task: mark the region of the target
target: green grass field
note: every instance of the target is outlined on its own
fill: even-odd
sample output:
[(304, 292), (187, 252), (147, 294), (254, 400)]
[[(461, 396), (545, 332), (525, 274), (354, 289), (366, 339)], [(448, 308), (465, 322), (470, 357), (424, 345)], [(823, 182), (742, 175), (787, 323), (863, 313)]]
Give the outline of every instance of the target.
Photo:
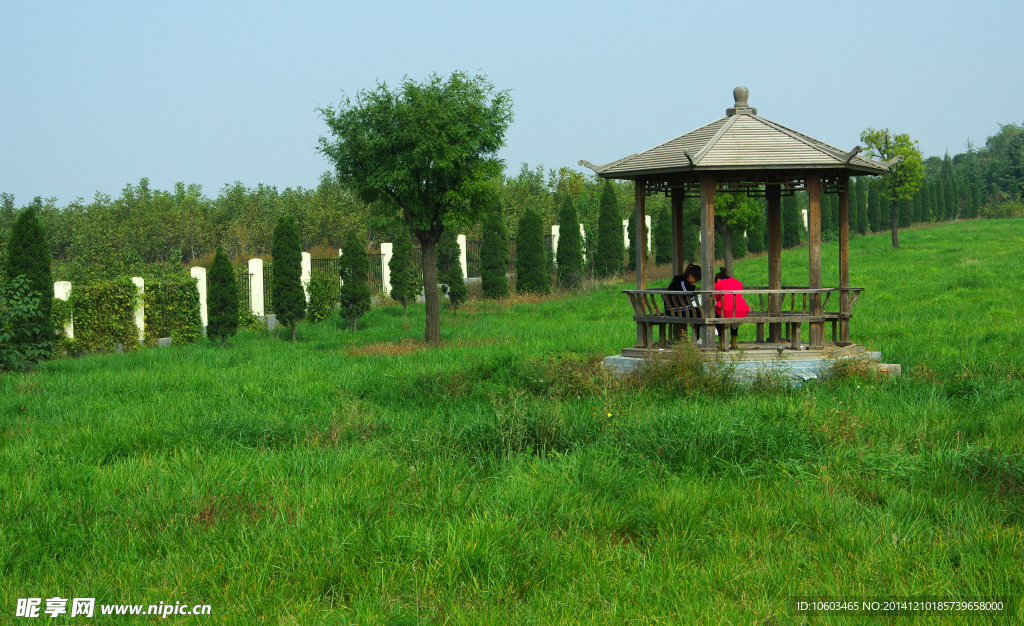
[[(974, 221), (903, 231), (900, 251), (891, 251), (888, 234), (857, 238), (851, 243), (851, 284), (867, 288), (853, 312), (852, 339), (882, 351), (884, 361), (903, 364), (903, 376), (890, 379), (851, 375), (796, 388), (739, 386), (687, 369), (687, 360), (622, 381), (603, 373), (598, 360), (636, 341), (622, 284), (601, 286), (577, 296), (503, 302), (471, 301), (463, 311), (442, 313), (443, 347), (422, 347), (423, 308), (377, 307), (354, 334), (339, 321), (301, 327), (297, 344), (266, 333), (240, 334), (224, 350), (212, 343), (50, 362), (35, 372), (0, 376), (0, 623), (34, 623), (14, 616), (17, 598), (94, 597), (99, 604), (210, 604), (211, 616), (166, 618), (169, 624), (757, 624), (850, 623), (847, 619), (795, 615), (789, 605), (791, 596), (978, 599), (1008, 596), (1012, 609), (990, 623), (1006, 623), (1024, 616), (1024, 485), (1022, 423), (1024, 412), (1024, 220)], [(806, 248), (784, 253), (784, 284), (806, 284)], [(748, 285), (767, 285), (766, 257), (738, 261), (736, 275)], [(54, 624), (162, 622), (153, 616), (61, 617)], [(825, 244), (825, 285), (837, 284), (837, 244)], [(979, 623), (976, 613), (919, 617), (915, 623)], [(864, 617), (853, 624), (897, 623), (900, 618)]]

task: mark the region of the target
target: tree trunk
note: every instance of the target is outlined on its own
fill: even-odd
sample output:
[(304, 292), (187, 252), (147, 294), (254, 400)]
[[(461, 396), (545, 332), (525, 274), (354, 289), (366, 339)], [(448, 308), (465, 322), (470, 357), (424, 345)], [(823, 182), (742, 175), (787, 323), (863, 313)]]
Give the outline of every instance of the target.
[(221, 337), (222, 341), (221, 346), (222, 348), (225, 347), (226, 343), (226, 335), (222, 335)]
[(893, 249), (899, 249), (898, 234), (898, 219), (899, 215), (898, 206), (898, 200), (894, 198), (892, 202), (892, 219), (891, 223), (892, 245)]
[(426, 241), (421, 238), (422, 264), (424, 283), (424, 292), (426, 315), (425, 342), (429, 344), (436, 345), (440, 343), (440, 326), (439, 311), (440, 307), (439, 292), (437, 284), (437, 276), (436, 257), (437, 241)]

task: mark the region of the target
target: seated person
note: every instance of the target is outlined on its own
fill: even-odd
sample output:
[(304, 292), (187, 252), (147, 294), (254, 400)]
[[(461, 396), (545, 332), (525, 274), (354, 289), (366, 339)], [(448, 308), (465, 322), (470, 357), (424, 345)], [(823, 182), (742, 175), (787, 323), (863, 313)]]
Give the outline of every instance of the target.
[[(665, 303), (665, 311), (666, 315), (689, 317), (703, 317), (703, 313), (697, 304), (695, 296), (662, 296)], [(690, 263), (684, 270), (682, 274), (674, 276), (666, 291), (697, 291), (696, 283), (701, 280), (701, 266)]]
[[(747, 317), (750, 308), (741, 294), (721, 294), (715, 296), (716, 304), (715, 308), (717, 317), (732, 318)], [(743, 284), (738, 280), (729, 276), (726, 272), (723, 266), (715, 278), (714, 291), (743, 291)], [(730, 346), (733, 350), (738, 348), (738, 324), (730, 324), (731, 342)], [(724, 337), (725, 324), (717, 324), (719, 335)]]

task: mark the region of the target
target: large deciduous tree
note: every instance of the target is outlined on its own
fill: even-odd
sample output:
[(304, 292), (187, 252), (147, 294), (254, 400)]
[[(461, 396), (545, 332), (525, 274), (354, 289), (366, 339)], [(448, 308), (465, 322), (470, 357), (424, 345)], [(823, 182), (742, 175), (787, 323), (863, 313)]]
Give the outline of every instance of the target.
[(346, 98), (336, 109), (330, 106), (319, 110), (332, 135), (319, 139), (319, 150), (334, 163), (339, 181), (357, 192), (375, 211), (399, 212), (422, 246), (422, 262), (425, 285), (427, 343), (436, 344), (440, 341), (440, 305), (437, 284), (437, 246), (446, 224), (471, 224), (479, 214), (478, 191), (503, 172), (503, 163), (496, 154), (504, 144), (504, 136), (512, 120), (511, 100), (507, 91), (497, 91), (485, 77), (456, 72), (446, 80), (434, 73), (422, 83), (407, 79), (395, 90), (382, 83), (372, 90), (359, 90), (354, 104)]
[(296, 340), (296, 325), (305, 315), (306, 304), (304, 291), (301, 281), (301, 247), (292, 215), (285, 215), (280, 217), (273, 232), (272, 251), (273, 258), (271, 287), (272, 306), (277, 322), (291, 329), (292, 341)]
[(899, 200), (911, 200), (924, 179), (924, 167), (920, 150), (916, 141), (911, 140), (909, 134), (894, 134), (888, 129), (875, 129), (869, 127), (862, 132), (861, 139), (867, 147), (867, 156), (885, 161), (889, 161), (897, 157), (902, 157), (902, 161), (892, 164), (879, 183), (885, 197), (891, 204), (891, 223), (892, 245), (895, 250), (899, 248), (898, 232), (899, 222)]
[(716, 198), (714, 219), (716, 232), (721, 236), (724, 261), (726, 272), (733, 277), (733, 268), (734, 256), (741, 251), (745, 254), (745, 246), (734, 246), (734, 237), (742, 238), (745, 230), (761, 217), (761, 205), (757, 199), (738, 194), (725, 193)]
[(239, 325), (239, 295), (238, 286), (231, 263), (222, 248), (218, 245), (209, 272), (208, 319), (207, 336), (212, 339), (220, 338), (222, 347), (226, 344), (226, 339), (236, 333)]
[(42, 199), (37, 197), (34, 202), (19, 213), (13, 224), (6, 251), (5, 268), (8, 279), (14, 279), (22, 275), (28, 280), (31, 290), (39, 293), (39, 325), (31, 330), (21, 334), (15, 341), (27, 343), (54, 342), (54, 332), (51, 315), (53, 292), (54, 288), (51, 270), (51, 256), (47, 243), (44, 228), (37, 213), (42, 204)]

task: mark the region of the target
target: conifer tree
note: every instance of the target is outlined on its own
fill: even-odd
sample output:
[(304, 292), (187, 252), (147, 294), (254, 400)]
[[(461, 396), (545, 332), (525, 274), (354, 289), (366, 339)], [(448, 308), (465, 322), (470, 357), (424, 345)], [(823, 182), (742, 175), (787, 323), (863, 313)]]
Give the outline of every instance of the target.
[(489, 204), (483, 228), (481, 248), (481, 280), (484, 297), (495, 299), (507, 297), (509, 291), (508, 286), (507, 271), (509, 259), (509, 245), (500, 203), (494, 198)]
[(369, 262), (365, 247), (359, 240), (354, 232), (350, 232), (347, 237), (343, 246), (340, 262), (341, 287), (339, 297), (341, 316), (351, 323), (352, 331), (357, 330), (357, 320), (370, 309), (370, 290), (367, 284), (369, 269)]
[(239, 324), (239, 291), (233, 268), (230, 261), (222, 248), (218, 246), (209, 270), (208, 305), (208, 317), (207, 336), (211, 339), (220, 338), (222, 348), (226, 343), (226, 339), (236, 334)]
[(16, 341), (26, 343), (53, 342), (55, 338), (51, 312), (54, 286), (51, 269), (51, 257), (44, 228), (37, 213), (42, 206), (42, 198), (36, 197), (31, 205), (19, 212), (13, 224), (9, 238), (4, 263), (7, 276), (11, 280), (23, 274), (29, 282), (31, 290), (39, 293), (39, 309), (42, 315), (38, 329), (30, 332), (20, 333)]
[(915, 224), (922, 222), (923, 207), (922, 190), (919, 189), (913, 198), (913, 215), (911, 222)]
[(930, 222), (930, 200), (931, 188), (929, 184), (923, 183), (921, 189), (921, 209), (920, 220), (922, 223), (926, 223)]
[(939, 185), (933, 180), (928, 183), (928, 187), (931, 191), (928, 195), (931, 202), (931, 211), (929, 214), (929, 221), (939, 221), (942, 217), (941, 213), (939, 213), (939, 197), (941, 193), (939, 189)]
[(732, 248), (732, 254), (734, 259), (741, 259), (746, 256), (748, 249), (748, 245), (744, 233), (742, 231), (733, 233), (731, 238)]
[(944, 199), (945, 203), (944, 214), (944, 219), (948, 221), (955, 219), (956, 215), (954, 207), (956, 202), (952, 178), (947, 178), (944, 185)]
[(865, 180), (858, 178), (856, 182), (856, 211), (857, 219), (856, 230), (859, 234), (864, 235), (870, 233), (867, 214), (867, 184)]
[(458, 235), (456, 230), (448, 227), (442, 234), (438, 243), (437, 256), (437, 262), (438, 280), (441, 285), (442, 292), (448, 296), (450, 306), (455, 309), (468, 298), (468, 291), (464, 279), (464, 275), (461, 260), (461, 250), (457, 239)]
[(557, 273), (557, 279), (560, 287), (571, 289), (578, 287), (582, 282), (584, 277), (582, 247), (582, 242), (577, 214), (572, 197), (566, 192), (562, 199), (559, 214), (559, 221), (560, 225), (558, 246), (556, 251)]
[(516, 262), (517, 278), (516, 287), (517, 293), (524, 293), (545, 294), (550, 293), (550, 277), (547, 271), (547, 261), (544, 247), (543, 228), (540, 216), (528, 207), (523, 213), (519, 221), (516, 240), (517, 246), (517, 258)]
[(604, 180), (600, 202), (600, 211), (598, 221), (597, 250), (594, 256), (594, 266), (595, 276), (604, 277), (617, 274), (623, 267), (624, 243), (623, 238), (622, 221), (614, 186), (610, 180)]
[(800, 215), (799, 206), (795, 195), (782, 197), (782, 244), (783, 248), (793, 248), (799, 246), (801, 238), (800, 235), (802, 227), (802, 216)]
[(671, 263), (672, 259), (672, 239), (671, 220), (668, 207), (663, 205), (657, 212), (654, 218), (655, 220), (652, 226), (653, 232), (653, 244), (655, 255), (655, 264), (662, 264)]
[(977, 218), (981, 201), (981, 194), (979, 185), (973, 183), (970, 185), (971, 193), (971, 207), (970, 218)]
[(766, 207), (762, 202), (762, 208), (760, 218), (754, 221), (747, 230), (747, 240), (746, 245), (749, 252), (755, 254), (765, 251)]
[(390, 297), (403, 305), (403, 316), (407, 313), (407, 304), (415, 301), (423, 286), (422, 275), (413, 260), (413, 247), (411, 234), (403, 223), (396, 235), (391, 258), (389, 262), (390, 280)]
[(305, 315), (306, 304), (305, 295), (301, 281), (301, 249), (299, 239), (292, 216), (286, 215), (280, 217), (274, 230), (272, 246), (272, 306), (277, 322), (290, 328), (293, 342), (296, 340), (296, 325)]
[(879, 191), (877, 185), (869, 185), (867, 208), (867, 215), (871, 232), (880, 232), (885, 227), (882, 223), (881, 200), (881, 196)]
[(831, 230), (837, 230), (836, 223), (833, 218), (833, 204), (837, 197), (833, 194), (821, 193), (821, 228), (822, 234)]

